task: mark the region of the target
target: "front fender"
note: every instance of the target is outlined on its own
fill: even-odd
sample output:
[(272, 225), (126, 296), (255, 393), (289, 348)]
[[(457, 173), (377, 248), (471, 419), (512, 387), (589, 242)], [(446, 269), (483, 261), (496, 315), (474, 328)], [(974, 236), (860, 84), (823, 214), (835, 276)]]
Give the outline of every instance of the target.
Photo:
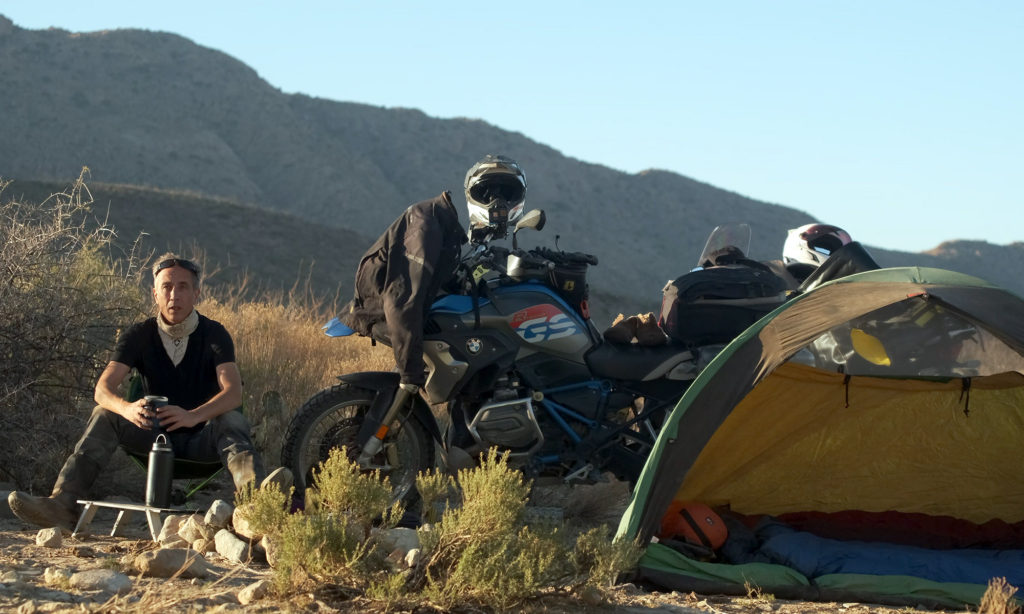
[[(381, 427), (384, 416), (392, 402), (400, 382), (400, 374), (393, 372), (361, 372), (338, 376), (339, 381), (374, 392), (375, 396), (357, 435), (358, 446), (364, 446)], [(426, 428), (435, 441), (442, 442), (439, 427), (429, 406), (419, 394), (412, 396), (413, 401), (411, 415)]]

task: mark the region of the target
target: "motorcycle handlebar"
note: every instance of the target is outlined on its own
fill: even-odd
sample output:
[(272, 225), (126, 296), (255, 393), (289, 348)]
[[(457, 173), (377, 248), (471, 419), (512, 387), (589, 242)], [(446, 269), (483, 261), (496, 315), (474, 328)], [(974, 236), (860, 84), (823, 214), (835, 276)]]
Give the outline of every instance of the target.
[[(512, 250), (498, 246), (489, 246), (485, 249), (479, 250), (461, 263), (459, 277), (467, 280), (478, 266), (484, 266), (502, 275), (506, 275), (505, 262)], [(531, 257), (541, 260), (534, 265), (545, 266), (552, 266), (562, 264), (576, 264), (597, 265), (598, 261), (595, 256), (580, 252), (568, 252), (558, 251), (543, 247), (537, 247), (525, 252), (517, 250), (518, 255)]]

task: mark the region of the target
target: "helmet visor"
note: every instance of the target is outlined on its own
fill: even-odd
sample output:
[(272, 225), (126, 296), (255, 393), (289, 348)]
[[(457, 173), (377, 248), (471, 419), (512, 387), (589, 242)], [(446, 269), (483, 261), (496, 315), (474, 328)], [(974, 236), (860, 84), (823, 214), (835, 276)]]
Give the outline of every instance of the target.
[(478, 182), (470, 187), (468, 193), (470, 198), (480, 204), (487, 205), (496, 200), (502, 200), (514, 206), (522, 202), (525, 196), (525, 187), (520, 179), (513, 175), (495, 175), (483, 178)]
[(809, 247), (817, 252), (830, 255), (844, 245), (839, 238), (832, 235), (826, 235), (807, 241)]
[(844, 245), (850, 242), (847, 233), (841, 229), (837, 227), (829, 225), (818, 224), (810, 227), (801, 235), (810, 249), (822, 254), (829, 255), (836, 251)]

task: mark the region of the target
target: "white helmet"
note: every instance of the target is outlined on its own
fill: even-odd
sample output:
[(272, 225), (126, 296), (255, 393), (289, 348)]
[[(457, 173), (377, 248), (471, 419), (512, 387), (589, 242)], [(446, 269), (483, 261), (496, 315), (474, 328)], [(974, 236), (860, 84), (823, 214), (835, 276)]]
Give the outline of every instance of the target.
[(489, 154), (470, 168), (466, 175), (464, 185), (469, 216), (469, 227), (471, 235), (476, 231), (499, 237), (506, 236), (508, 225), (513, 225), (523, 216), (527, 184), (525, 174), (515, 161), (505, 156)]
[(787, 265), (798, 263), (806, 264), (815, 267), (820, 266), (835, 251), (841, 247), (852, 242), (850, 235), (844, 230), (836, 226), (817, 223), (813, 223), (789, 230), (783, 249), (783, 262)]

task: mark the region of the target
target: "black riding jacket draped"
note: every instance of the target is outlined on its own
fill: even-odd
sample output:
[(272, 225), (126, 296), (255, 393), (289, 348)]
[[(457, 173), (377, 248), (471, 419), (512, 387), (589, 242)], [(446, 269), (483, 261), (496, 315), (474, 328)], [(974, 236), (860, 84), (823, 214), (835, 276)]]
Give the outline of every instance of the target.
[(362, 335), (371, 336), (375, 325), (386, 322), (387, 332), (402, 382), (422, 385), (425, 381), (425, 366), (422, 356), (423, 325), (427, 310), (443, 284), (451, 278), (459, 261), (461, 246), (467, 239), (448, 191), (437, 197), (411, 205), (378, 239), (363, 256), (356, 273), (354, 297), (341, 319), (347, 325)]

